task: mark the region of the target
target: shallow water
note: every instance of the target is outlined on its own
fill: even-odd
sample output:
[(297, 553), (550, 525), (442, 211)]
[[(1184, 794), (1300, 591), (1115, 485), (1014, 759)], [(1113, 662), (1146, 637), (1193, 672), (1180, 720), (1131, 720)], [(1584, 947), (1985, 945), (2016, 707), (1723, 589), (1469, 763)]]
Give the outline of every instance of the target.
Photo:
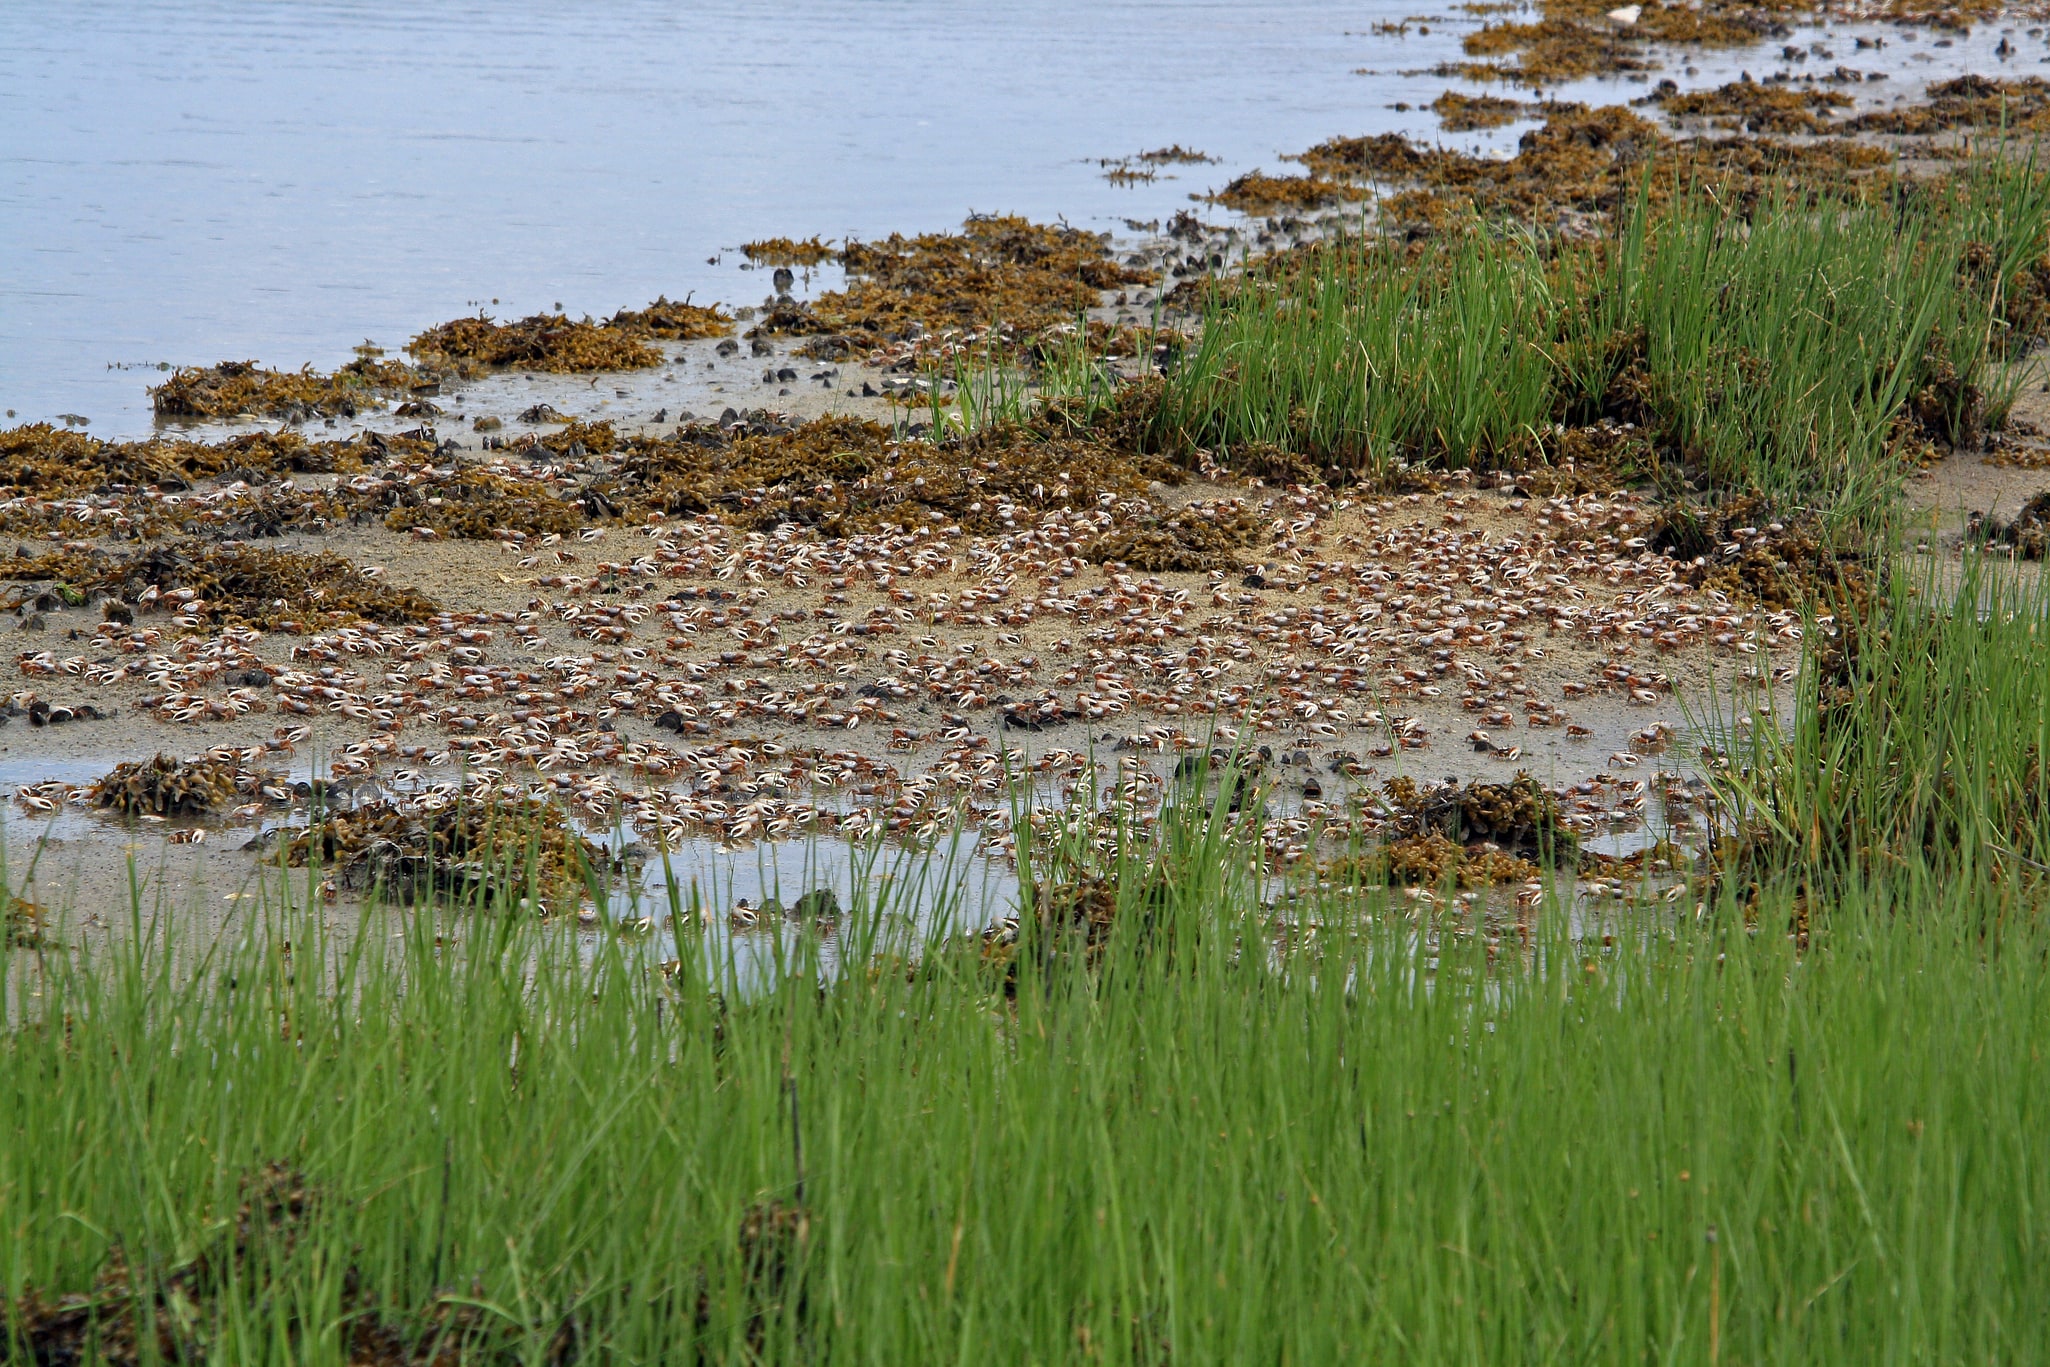
[[(412, 5), (390, 0), (167, 0), (153, 4), (23, 2), (0, 6), (0, 399), (14, 421), (77, 413), (101, 436), (144, 432), (155, 366), (258, 357), (271, 365), (336, 365), (364, 337), (395, 347), (423, 326), (482, 307), (509, 316), (553, 306), (602, 314), (665, 294), (748, 304), (768, 293), (766, 281), (740, 270), (739, 242), (767, 235), (847, 237), (949, 227), (972, 211), (1013, 211), (1109, 231), (1188, 207), (1188, 196), (1334, 134), (1438, 132), (1424, 105), (1451, 82), (1427, 75), (1479, 21), (1405, 0), (1045, 0), (1033, 5), (792, 0), (771, 9), (727, 0)], [(1973, 70), (2036, 71), (2045, 49), (2033, 38), (2010, 63), (1994, 60), (1998, 24), (1938, 49), (1939, 35), (1836, 25), (1743, 51), (1669, 56), (1666, 74), (1692, 86), (1781, 69), (1781, 45), (1831, 44), (1838, 62), (1896, 73), (1888, 84), (1851, 87), (1867, 103), (1907, 96), (1919, 81)], [(1130, 187), (1106, 182), (1096, 161), (1178, 142), (1221, 158)], [(1631, 82), (1587, 82), (1546, 93), (1604, 102), (1641, 94)], [(1446, 139), (1459, 147), (1513, 145), (1516, 127)], [(1883, 53), (1851, 51), (1853, 32), (1888, 33)], [(1374, 24), (1421, 15), (1403, 38), (1375, 35)]]

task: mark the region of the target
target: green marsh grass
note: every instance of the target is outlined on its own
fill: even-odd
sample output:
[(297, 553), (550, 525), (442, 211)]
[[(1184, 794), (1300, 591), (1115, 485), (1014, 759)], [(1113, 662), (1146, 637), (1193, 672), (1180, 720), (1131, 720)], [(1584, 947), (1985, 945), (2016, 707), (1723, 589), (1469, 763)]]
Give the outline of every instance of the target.
[[(1260, 876), (1211, 815), (1192, 811), (1112, 867), (1120, 908), (1099, 954), (1056, 953), (1027, 916), (1012, 996), (979, 950), (904, 943), (871, 908), (843, 926), (845, 973), (821, 977), (803, 940), (777, 983), (744, 993), (717, 954), (688, 948), (666, 976), (628, 940), (427, 906), (371, 912), (351, 931), (284, 886), (216, 943), (189, 943), (151, 917), (93, 952), (16, 955), (0, 974), (0, 1292), (20, 1359), (39, 1303), (92, 1288), (118, 1255), (158, 1327), (141, 1337), (210, 1363), (344, 1363), (368, 1338), (496, 1362), (1662, 1362), (2026, 1361), (2050, 1341), (2049, 1172), (2033, 1139), (2049, 1124), (2050, 939), (2036, 915), (1987, 920), (1987, 887), (1919, 863), (1859, 876), (1805, 950), (1732, 905), (1645, 923), (1606, 946), (1574, 940), (1553, 908), (1524, 948), (1371, 894), (1309, 907), (1323, 929), (1279, 946), (1252, 895)], [(239, 1209), (270, 1190), (274, 1163), (305, 1196), (293, 1217), (252, 1223)], [(116, 1322), (122, 1301), (101, 1282), (102, 1313)]]
[(1161, 442), (1227, 449), (1267, 443), (1368, 476), (1402, 463), (1488, 468), (1546, 459), (1560, 424), (1627, 421), (1711, 488), (1743, 489), (1854, 517), (1877, 513), (1898, 484), (1900, 424), (1910, 416), (1938, 440), (1962, 439), (2005, 414), (2021, 374), (1994, 365), (2025, 352), (2027, 340), (2004, 333), (2011, 291), (2050, 244), (2050, 185), (2028, 161), (1989, 157), (1948, 180), (1904, 192), (1903, 202), (1818, 200), (1789, 194), (1738, 207), (1700, 189), (1656, 209), (1644, 200), (1618, 213), (1613, 233), (1599, 244), (1546, 240), (1478, 221), (1422, 247), (1375, 235), (1341, 241), (1215, 288), (1190, 356), (1171, 376), (1155, 434)]
[(1875, 590), (1874, 602), (1842, 622), (1843, 638), (1832, 649), (1810, 650), (1791, 727), (1758, 725), (1723, 740), (1739, 763), (1721, 776), (1727, 807), (1759, 840), (1759, 856), (1797, 880), (1818, 883), (1906, 867), (2004, 891), (2000, 905), (2029, 905), (2050, 873), (2050, 621), (2050, 589), (2039, 568), (1971, 555), (1958, 567), (1928, 563), (1919, 572), (1900, 568)]

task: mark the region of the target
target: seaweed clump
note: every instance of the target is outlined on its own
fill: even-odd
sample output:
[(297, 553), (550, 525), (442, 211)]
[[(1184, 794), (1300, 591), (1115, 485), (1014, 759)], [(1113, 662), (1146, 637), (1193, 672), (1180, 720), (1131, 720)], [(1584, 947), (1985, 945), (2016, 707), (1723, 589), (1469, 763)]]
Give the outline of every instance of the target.
[(0, 493), (50, 498), (90, 494), (114, 485), (181, 489), (202, 479), (234, 475), (255, 481), (291, 473), (361, 471), (366, 463), (396, 449), (432, 450), (431, 443), (399, 437), (379, 437), (374, 445), (365, 441), (310, 442), (296, 432), (254, 432), (216, 443), (158, 440), (113, 443), (39, 423), (0, 431)]
[(435, 383), (435, 377), (398, 362), (386, 362), (368, 354), (333, 372), (317, 372), (309, 366), (295, 372), (266, 369), (254, 361), (222, 362), (210, 367), (187, 367), (176, 370), (165, 382), (150, 389), (155, 412), (161, 417), (217, 419), (248, 415), (302, 421), (312, 417), (351, 417), (382, 398)]
[(1702, 119), (1713, 125), (1761, 135), (1817, 135), (1836, 131), (1833, 112), (1852, 107), (1853, 100), (1841, 91), (1756, 82), (1748, 76), (1712, 90), (1681, 93), (1676, 86), (1661, 90), (1654, 100), (1673, 120)]
[(1448, 90), (1436, 97), (1427, 107), (1438, 116), (1444, 129), (1449, 132), (1466, 132), (1500, 127), (1538, 115), (1546, 106), (1535, 103), (1487, 95), (1471, 96)]
[(1743, 136), (1674, 140), (1629, 108), (1557, 103), (1545, 105), (1545, 124), (1522, 135), (1515, 156), (1502, 160), (1417, 144), (1396, 133), (1331, 139), (1295, 156), (1316, 180), (1392, 186), (1381, 208), (1394, 221), (1435, 231), (1466, 211), (1530, 222), (1564, 211), (1609, 213), (1644, 191), (1657, 203), (1667, 202), (1686, 185), (1708, 182), (1722, 184), (1733, 194), (1750, 194), (1768, 180), (1800, 176), (1819, 186), (1854, 186), (1857, 176), (1892, 163), (1889, 151), (1840, 138), (1805, 145)]
[(1914, 136), (1927, 136), (1960, 129), (2005, 129), (2015, 132), (2035, 132), (2050, 127), (2050, 83), (2038, 76), (2009, 81), (1970, 74), (1927, 86), (1921, 101), (1894, 109), (1872, 111), (1848, 120), (1844, 126), (1848, 131)]
[(1654, 0), (1637, 7), (1636, 17), (1627, 24), (1610, 19), (1607, 5), (1593, 0), (1546, 0), (1537, 22), (1489, 24), (1463, 39), (1462, 48), (1469, 58), (1494, 59), (1451, 64), (1438, 73), (1480, 80), (1506, 80), (1530, 86), (1553, 85), (1597, 75), (1648, 71), (1657, 65), (1647, 53), (1647, 43), (1718, 47), (1743, 46), (1769, 33), (1772, 20), (1759, 10), (1739, 6), (1661, 4)]
[(548, 484), (515, 475), (501, 467), (459, 463), (448, 467), (415, 469), (363, 496), (371, 505), (385, 507), (384, 526), (395, 531), (429, 531), (440, 536), (471, 540), (492, 540), (502, 531), (536, 535), (567, 534), (584, 525), (585, 506), (559, 497)]
[(110, 595), (147, 611), (172, 612), (174, 624), (200, 630), (236, 626), (293, 630), (343, 624), (363, 618), (384, 623), (424, 622), (439, 610), (434, 601), (412, 590), (388, 586), (364, 574), (353, 562), (332, 553), (307, 554), (187, 540), (122, 556), (100, 551), (57, 550), (38, 555), (0, 558), (0, 579), (54, 582), (71, 586), (80, 596)]
[(1383, 784), (1386, 828), (1399, 840), (1437, 834), (1463, 846), (1490, 846), (1520, 858), (1545, 859), (1575, 847), (1574, 836), (1561, 820), (1558, 801), (1526, 773), (1520, 773), (1506, 783), (1470, 782), (1463, 786), (1451, 783), (1421, 789), (1411, 778), (1399, 777)]
[(331, 870), (338, 890), (364, 893), (381, 886), (388, 894), (409, 898), (430, 893), (490, 907), (530, 909), (547, 916), (576, 909), (585, 897), (588, 877), (606, 866), (602, 851), (574, 831), (557, 808), (541, 802), (484, 799), (426, 812), (411, 811), (382, 801), (324, 815), (285, 846), (285, 862), (299, 868), (315, 863)]
[(839, 256), (850, 277), (845, 289), (825, 292), (809, 303), (779, 302), (754, 330), (758, 334), (812, 337), (804, 353), (832, 359), (939, 328), (972, 329), (1002, 325), (1027, 336), (1072, 319), (1098, 302), (1099, 291), (1153, 282), (1154, 273), (1121, 265), (1110, 256), (1106, 237), (1071, 228), (1034, 224), (1020, 216), (971, 217), (959, 233), (931, 233), (909, 238), (896, 234), (875, 243), (847, 243)]
[(779, 237), (748, 242), (742, 245), (741, 251), (751, 262), (773, 266), (814, 267), (838, 258), (838, 249), (814, 235), (805, 241)]
[(10, 892), (0, 892), (0, 947), (2, 948), (34, 949), (44, 945), (47, 913), (41, 905)]
[(608, 327), (623, 334), (642, 335), (677, 341), (688, 341), (724, 336), (732, 331), (733, 320), (715, 305), (707, 306), (694, 305), (687, 301), (668, 301), (664, 295), (640, 310), (619, 310), (609, 321)]
[[(412, 339), (407, 348), (417, 359), (468, 373), (495, 367), (517, 367), (547, 372), (572, 373), (649, 368), (661, 363), (663, 356), (632, 329), (589, 320), (573, 321), (560, 314), (535, 314), (515, 322), (499, 323), (484, 315), (453, 320), (426, 330)], [(668, 305), (671, 310), (688, 305)]]
[(1365, 191), (1357, 185), (1316, 175), (1290, 176), (1272, 176), (1257, 168), (1235, 178), (1220, 189), (1203, 196), (1207, 201), (1238, 212), (1256, 215), (1316, 209), (1365, 197)]
[(1974, 512), (1969, 523), (1969, 533), (1990, 543), (2009, 547), (2023, 560), (2042, 560), (2050, 555), (2050, 491), (2044, 491), (2030, 498), (2010, 522)]
[(1653, 549), (1680, 562), (1678, 576), (1689, 585), (1780, 608), (1795, 607), (1836, 591), (1858, 592), (1866, 581), (1860, 556), (1840, 548), (1812, 512), (1779, 513), (1769, 499), (1750, 493), (1709, 505), (1677, 503), (1660, 512), (1648, 536)]
[(87, 793), (94, 805), (129, 815), (198, 815), (211, 813), (233, 801), (238, 791), (236, 771), (232, 765), (205, 756), (182, 760), (159, 754), (151, 760), (124, 762), (93, 784)]
[(628, 439), (615, 477), (592, 491), (629, 516), (714, 514), (737, 525), (765, 529), (786, 521), (816, 528), (829, 537), (946, 520), (972, 532), (1001, 530), (1035, 508), (1092, 509), (1104, 494), (1135, 496), (1155, 481), (1175, 482), (1181, 471), (1164, 460), (1123, 452), (1054, 418), (1034, 425), (996, 427), (939, 445), (917, 440), (898, 441), (876, 422), (827, 416), (787, 430), (733, 434), (715, 427), (690, 426), (669, 437)]
[(1259, 524), (1243, 503), (1234, 501), (1193, 505), (1110, 531), (1086, 548), (1085, 558), (1097, 564), (1119, 563), (1147, 573), (1201, 571), (1236, 568), (1240, 562), (1235, 552), (1253, 541)]

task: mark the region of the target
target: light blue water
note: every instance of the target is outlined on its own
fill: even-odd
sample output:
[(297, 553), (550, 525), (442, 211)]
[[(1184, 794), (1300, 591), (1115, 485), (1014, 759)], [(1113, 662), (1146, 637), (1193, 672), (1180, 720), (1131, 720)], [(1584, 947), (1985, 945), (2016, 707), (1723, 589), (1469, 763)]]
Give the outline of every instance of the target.
[[(857, 0), (421, 3), (417, 0), (13, 0), (0, 7), (0, 406), (25, 419), (79, 412), (104, 436), (146, 429), (148, 365), (239, 359), (335, 365), (364, 337), (395, 347), (423, 326), (492, 304), (501, 317), (555, 305), (600, 314), (663, 294), (754, 303), (768, 290), (731, 249), (757, 235), (863, 236), (953, 226), (971, 211), (1014, 211), (1104, 229), (1188, 207), (1188, 195), (1334, 134), (1436, 130), (1422, 106), (1449, 83), (1420, 72), (1453, 56), (1475, 20), (1442, 12), (1400, 38), (1373, 34), (1374, 22), (1433, 12), (1422, 0)], [(1222, 158), (1147, 185), (1111, 186), (1095, 162), (1178, 141)], [(1941, 53), (1929, 72), (1993, 67), (1991, 27)], [(1719, 55), (1688, 79), (1680, 57), (1667, 73), (1696, 84), (1775, 65), (1759, 53)], [(1558, 92), (1601, 101), (1642, 93), (1628, 84)]]

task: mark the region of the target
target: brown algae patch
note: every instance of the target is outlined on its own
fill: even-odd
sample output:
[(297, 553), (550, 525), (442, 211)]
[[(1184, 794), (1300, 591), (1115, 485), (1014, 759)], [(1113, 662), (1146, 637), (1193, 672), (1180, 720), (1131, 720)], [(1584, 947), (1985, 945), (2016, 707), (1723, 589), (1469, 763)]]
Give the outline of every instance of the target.
[(2028, 499), (2012, 521), (2004, 521), (1977, 513), (1971, 514), (1968, 533), (1992, 545), (2010, 548), (2020, 559), (2040, 561), (2050, 557), (2050, 491), (2044, 491)]
[(1554, 85), (1591, 76), (1650, 71), (1659, 66), (1648, 50), (1651, 43), (1705, 47), (1735, 47), (1754, 43), (1772, 31), (1776, 16), (1754, 6), (1642, 4), (1628, 23), (1610, 15), (1617, 8), (1603, 0), (1546, 0), (1535, 22), (1505, 22), (1486, 25), (1463, 39), (1462, 50), (1475, 61), (1457, 64), (1447, 72), (1475, 79), (1501, 79), (1532, 86)]
[(607, 863), (601, 850), (571, 829), (560, 810), (546, 802), (480, 799), (425, 812), (409, 811), (381, 802), (317, 816), (314, 824), (284, 845), (284, 861), (295, 868), (315, 863), (331, 871), (336, 889), (362, 893), (381, 883), (389, 893), (405, 895), (429, 891), (498, 908), (531, 908), (547, 915), (576, 910)]
[(825, 536), (845, 536), (886, 527), (950, 522), (972, 532), (995, 531), (1044, 509), (1091, 510), (1103, 497), (1137, 498), (1153, 483), (1179, 480), (1180, 470), (1164, 460), (1122, 452), (1097, 440), (1049, 426), (1001, 427), (939, 445), (920, 440), (899, 440), (877, 423), (846, 417), (826, 417), (785, 430), (734, 435), (714, 427), (688, 427), (669, 437), (628, 439), (615, 477), (594, 489), (630, 519), (712, 513), (734, 524), (766, 530), (784, 521), (815, 528)]
[(1246, 214), (1259, 215), (1308, 210), (1365, 198), (1365, 191), (1357, 185), (1314, 175), (1300, 176), (1272, 176), (1257, 168), (1239, 176), (1220, 189), (1205, 196), (1208, 202)]
[(1466, 212), (1541, 223), (1563, 210), (1612, 211), (1644, 190), (1662, 204), (1685, 185), (1711, 183), (1747, 194), (1793, 178), (1816, 189), (1853, 187), (1894, 160), (1887, 150), (1841, 139), (1805, 145), (1756, 138), (1673, 139), (1634, 111), (1615, 106), (1595, 108), (1566, 104), (1551, 106), (1544, 125), (1521, 136), (1515, 156), (1500, 160), (1415, 143), (1397, 134), (1330, 139), (1297, 156), (1315, 180), (1382, 186), (1382, 212), (1395, 222), (1440, 228)]
[(978, 329), (1000, 325), (1024, 337), (1067, 322), (1098, 303), (1101, 291), (1153, 282), (1154, 273), (1123, 266), (1111, 257), (1107, 238), (1073, 228), (1035, 224), (1019, 216), (972, 217), (959, 233), (931, 233), (909, 238), (896, 234), (875, 243), (848, 243), (839, 254), (850, 279), (844, 289), (825, 292), (809, 303), (781, 302), (767, 313), (754, 333), (813, 338), (805, 353), (834, 358), (935, 329)]
[(312, 417), (354, 417), (362, 409), (376, 406), (381, 399), (435, 384), (437, 377), (396, 362), (385, 362), (367, 354), (330, 374), (307, 368), (294, 372), (265, 369), (253, 361), (223, 362), (210, 367), (188, 367), (177, 370), (164, 383), (150, 388), (155, 413), (162, 418), (221, 419), (247, 415), (301, 420)]
[(663, 356), (634, 329), (585, 320), (573, 321), (563, 314), (537, 314), (515, 322), (499, 323), (484, 315), (453, 320), (423, 331), (409, 342), (408, 350), (423, 362), (471, 374), (491, 367), (516, 367), (546, 372), (573, 373), (648, 368), (661, 364)]
[(793, 267), (815, 267), (837, 259), (839, 252), (836, 247), (816, 236), (799, 241), (786, 237), (779, 237), (743, 243), (741, 251), (752, 262), (765, 265)]
[(272, 630), (343, 624), (361, 619), (390, 623), (424, 622), (438, 610), (436, 603), (415, 591), (384, 585), (346, 558), (328, 553), (309, 554), (191, 541), (155, 546), (124, 557), (103, 551), (62, 549), (35, 555), (0, 558), (0, 579), (51, 582), (88, 598), (95, 594), (115, 598), (143, 612), (169, 613), (172, 626), (205, 631), (240, 625)]
[(653, 337), (672, 341), (690, 341), (724, 336), (732, 332), (733, 320), (716, 305), (702, 306), (685, 301), (670, 301), (661, 296), (641, 310), (620, 310), (609, 321), (608, 327), (625, 335)]
[(1099, 564), (1119, 564), (1148, 573), (1206, 571), (1239, 567), (1238, 550), (1253, 544), (1261, 531), (1258, 521), (1242, 502), (1218, 501), (1186, 505), (1164, 516), (1150, 515), (1130, 519), (1128, 524), (1106, 534), (1085, 549), (1084, 558)]
[(2006, 81), (1979, 75), (1967, 75), (1927, 86), (1922, 100), (1897, 109), (1873, 111), (1846, 121), (1844, 128), (1855, 132), (1926, 136), (1957, 130), (2007, 130), (2011, 132), (2039, 132), (2050, 127), (2050, 83), (2038, 76)]
[(151, 760), (125, 762), (89, 787), (88, 796), (94, 806), (128, 815), (201, 815), (214, 813), (236, 801), (239, 791), (235, 766), (209, 757), (180, 760), (160, 753)]
[(1453, 91), (1440, 93), (1427, 107), (1438, 116), (1443, 127), (1451, 133), (1497, 128), (1521, 120), (1537, 117), (1548, 107), (1543, 104), (1485, 95), (1468, 95)]
[(341, 442), (312, 442), (293, 432), (249, 433), (218, 443), (163, 440), (108, 442), (41, 423), (0, 431), (0, 496), (54, 498), (89, 494), (115, 486), (181, 489), (201, 480), (237, 473), (246, 478), (276, 478), (295, 473), (354, 473), (393, 450), (432, 451), (432, 444), (414, 438), (392, 437)]
[(1853, 99), (1839, 91), (1777, 83), (1759, 83), (1747, 78), (1711, 90), (1687, 92), (1660, 92), (1654, 100), (1675, 121), (1690, 119), (1751, 134), (1815, 136), (1840, 131), (1834, 113), (1853, 107)]

